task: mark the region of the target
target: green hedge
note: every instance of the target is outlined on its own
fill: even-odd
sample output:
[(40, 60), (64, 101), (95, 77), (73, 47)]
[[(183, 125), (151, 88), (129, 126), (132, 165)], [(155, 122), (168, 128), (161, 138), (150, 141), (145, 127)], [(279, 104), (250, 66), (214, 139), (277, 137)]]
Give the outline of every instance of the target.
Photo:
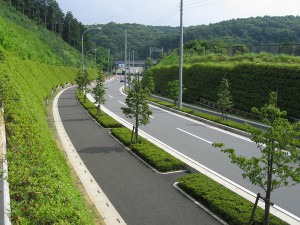
[[(248, 224), (251, 214), (253, 208), (253, 204), (242, 197), (231, 191), (220, 184), (204, 175), (199, 173), (200, 174), (190, 174), (186, 176), (179, 178), (179, 182), (178, 186), (202, 204), (229, 224), (234, 225), (239, 225)], [(257, 208), (254, 220), (254, 224), (257, 225), (263, 224), (263, 216), (265, 211), (258, 207)], [(271, 215), (270, 218), (270, 225), (287, 225), (287, 223)]]
[(85, 109), (88, 110), (88, 111), (93, 118), (104, 127), (107, 128), (122, 127), (123, 125), (102, 111), (101, 110), (98, 114), (97, 111), (97, 109), (95, 105), (88, 99), (87, 98), (85, 103), (84, 100), (84, 95), (78, 91), (77, 92), (77, 97), (80, 102)]
[(144, 160), (159, 171), (162, 172), (167, 172), (172, 171), (183, 170), (184, 168), (184, 163), (158, 147), (150, 142), (140, 137), (139, 138), (139, 143), (133, 144), (131, 142), (131, 131), (127, 128), (123, 127), (125, 128), (115, 128), (111, 130), (112, 134), (127, 146), (131, 148), (133, 152), (134, 152)]
[[(289, 116), (299, 118), (300, 116), (300, 66), (296, 64), (242, 63), (231, 64), (227, 63), (220, 64), (214, 63), (200, 63), (196, 64), (184, 66), (183, 73), (183, 86), (188, 89), (183, 95), (183, 100), (187, 102), (199, 101), (200, 98), (216, 101), (220, 82), (223, 77), (227, 77), (230, 84), (230, 91), (232, 95), (235, 108), (249, 112), (253, 106), (261, 108), (268, 99), (268, 96), (271, 91), (278, 91), (278, 105), (282, 110), (286, 110)], [(155, 85), (155, 91), (165, 96), (168, 82), (172, 80), (178, 79), (178, 65), (168, 66), (154, 67), (148, 70), (143, 78), (144, 82), (146, 81), (148, 76), (153, 76)]]

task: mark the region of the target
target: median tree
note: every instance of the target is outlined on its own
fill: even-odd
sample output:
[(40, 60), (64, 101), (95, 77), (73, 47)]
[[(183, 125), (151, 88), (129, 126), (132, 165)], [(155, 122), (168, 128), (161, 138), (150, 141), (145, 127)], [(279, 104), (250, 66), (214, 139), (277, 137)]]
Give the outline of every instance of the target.
[(252, 184), (260, 186), (265, 192), (265, 197), (263, 198), (265, 202), (265, 206), (264, 225), (269, 225), (269, 218), (271, 199), (271, 193), (276, 189), (283, 186), (291, 186), (300, 183), (300, 169), (299, 165), (300, 159), (300, 153), (298, 147), (300, 143), (299, 141), (300, 131), (300, 122), (294, 123), (290, 123), (286, 118), (286, 111), (281, 111), (276, 105), (276, 93), (272, 92), (270, 95), (269, 102), (263, 106), (260, 110), (256, 108), (251, 109), (253, 112), (261, 116), (262, 120), (268, 127), (266, 131), (256, 129), (251, 131), (252, 139), (256, 144), (258, 149), (260, 150), (260, 157), (255, 157), (247, 158), (243, 156), (237, 156), (234, 149), (230, 148), (226, 148), (224, 144), (220, 143), (214, 143), (213, 146), (221, 148), (222, 152), (227, 153), (232, 163), (236, 164), (244, 171), (243, 178), (248, 178)]
[(221, 81), (219, 88), (219, 91), (217, 95), (218, 98), (217, 103), (218, 106), (221, 110), (222, 115), (221, 118), (223, 120), (227, 120), (227, 110), (231, 108), (233, 105), (233, 103), (229, 88), (229, 84), (228, 79), (224, 78)]
[(78, 86), (79, 91), (84, 94), (84, 102), (86, 102), (86, 95), (90, 90), (88, 88), (89, 83), (90, 85), (89, 75), (88, 77), (88, 73), (85, 69), (84, 72), (79, 71), (75, 80)]
[[(174, 101), (174, 105), (177, 105), (179, 93), (179, 81), (177, 80), (173, 80), (175, 81), (169, 81), (168, 83), (168, 87), (167, 92), (169, 93), (167, 93), (169, 98), (170, 98)], [(182, 89), (182, 93), (184, 93), (186, 90), (187, 89), (183, 87)]]
[(130, 89), (126, 98), (125, 102), (127, 105), (127, 107), (123, 107), (121, 108), (123, 112), (127, 118), (134, 118), (135, 120), (135, 125), (133, 131), (135, 135), (135, 143), (139, 142), (138, 141), (138, 136), (139, 126), (141, 125), (145, 125), (149, 123), (149, 118), (152, 113), (146, 100), (149, 95), (149, 91), (144, 89), (140, 83), (138, 78), (136, 76), (133, 81), (133, 85), (131, 89)]
[(102, 70), (99, 70), (99, 74), (96, 81), (96, 85), (95, 88), (93, 88), (92, 92), (96, 101), (97, 105), (97, 113), (98, 115), (101, 111), (101, 104), (104, 104), (106, 100), (105, 97), (106, 92), (105, 89), (105, 84), (104, 86), (105, 79)]

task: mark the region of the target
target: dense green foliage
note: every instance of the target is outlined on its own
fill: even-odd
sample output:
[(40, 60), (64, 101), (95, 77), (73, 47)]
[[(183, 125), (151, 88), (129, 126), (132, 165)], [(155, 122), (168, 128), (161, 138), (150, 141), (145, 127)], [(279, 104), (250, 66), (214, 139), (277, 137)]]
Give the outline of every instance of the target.
[(12, 8), (8, 6), (1, 0), (0, 1), (1, 5), (0, 14), (0, 52), (5, 52), (5, 55), (13, 55), (25, 60), (27, 59), (49, 64), (77, 66), (80, 65), (79, 53), (64, 42), (63, 42), (61, 38), (53, 33), (49, 32), (43, 27), (33, 23), (29, 18), (23, 16)]
[(110, 132), (116, 137), (120, 140), (127, 146), (131, 148), (133, 152), (134, 152), (144, 160), (156, 169), (161, 172), (164, 172), (180, 170), (184, 169), (184, 164), (179, 160), (172, 156), (168, 153), (158, 147), (150, 142), (140, 137), (138, 143), (132, 144), (131, 138), (132, 136), (132, 132), (127, 128), (115, 128)]
[[(237, 225), (248, 224), (251, 214), (253, 206), (253, 203), (250, 202), (211, 179), (204, 175), (199, 173), (200, 174), (190, 174), (186, 176), (179, 178), (179, 187), (182, 189), (202, 204), (229, 224), (233, 225)], [(254, 225), (262, 224), (263, 218), (263, 211), (261, 208), (257, 208), (256, 213), (254, 219)], [(277, 225), (286, 225), (286, 223), (271, 215), (270, 220), (270, 224)]]
[[(207, 52), (222, 52), (223, 46), (228, 46), (241, 45), (246, 47), (250, 52), (250, 45), (262, 45), (256, 48), (252, 46), (252, 51), (269, 51), (275, 53), (281, 52), (290, 54), (290, 46), (263, 46), (263, 44), (300, 44), (300, 17), (291, 16), (279, 17), (272, 17), (267, 16), (244, 19), (235, 19), (214, 24), (194, 26), (184, 28), (184, 40), (185, 44), (195, 40), (200, 40), (205, 43)], [(179, 47), (179, 28), (166, 26), (160, 27), (135, 24), (123, 24), (110, 23), (99, 25), (104, 28), (100, 35), (100, 38), (94, 39), (96, 45), (111, 49), (111, 53), (118, 59), (124, 59), (124, 33), (126, 28), (128, 32), (128, 47), (136, 52), (137, 58), (145, 59), (150, 56), (150, 46), (155, 46), (159, 48), (163, 47), (165, 52), (174, 50)], [(299, 54), (300, 46), (294, 45), (292, 50), (293, 54)], [(157, 53), (152, 56), (157, 59)], [(243, 47), (239, 47), (238, 50), (243, 49)]]
[(81, 35), (84, 30), (83, 24), (78, 21), (73, 16), (71, 12), (69, 12), (65, 15), (55, 0), (37, 0), (33, 1), (15, 0), (1, 0), (1, 6), (5, 4), (12, 6), (16, 10), (21, 14), (27, 17), (33, 21), (40, 26), (45, 28), (60, 36), (68, 43), (72, 46), (80, 50), (81, 44)]
[[(269, 93), (273, 91), (278, 91), (278, 106), (282, 109), (288, 112), (288, 116), (299, 118), (300, 106), (300, 69), (299, 65), (295, 64), (241, 63), (231, 64), (201, 63), (184, 66), (183, 75), (183, 85), (188, 89), (183, 95), (183, 100), (187, 102), (196, 102), (203, 98), (216, 102), (218, 89), (220, 82), (223, 77), (227, 78), (230, 84), (230, 90), (235, 108), (249, 112), (253, 106), (262, 107), (266, 101)], [(147, 76), (152, 76), (155, 84), (155, 91), (166, 96), (166, 88), (169, 81), (178, 79), (178, 64), (171, 66), (164, 66), (154, 67), (147, 71), (143, 79), (148, 80)]]
[[(93, 217), (87, 208), (82, 197), (78, 191), (64, 156), (54, 140), (48, 126), (45, 105), (45, 100), (49, 98), (53, 91), (69, 82), (74, 82), (78, 68), (67, 67), (62, 65), (76, 65), (80, 61), (77, 51), (68, 46), (59, 38), (34, 24), (27, 18), (16, 12), (1, 1), (0, 14), (0, 72), (1, 88), (0, 99), (4, 100), (5, 110), (4, 118), (6, 124), (7, 144), (8, 150), (7, 155), (9, 170), (9, 177), (11, 204), (11, 220), (13, 224), (93, 224)], [(91, 74), (95, 77), (95, 71), (90, 70)]]
[(9, 176), (11, 203), (12, 212), (11, 217), (11, 221), (16, 224), (93, 224), (92, 218), (86, 208), (82, 198), (76, 189), (70, 175), (70, 170), (61, 151), (58, 148), (49, 130), (46, 118), (45, 99), (57, 85), (72, 81), (74, 81), (74, 74), (76, 74), (76, 69), (48, 65), (30, 61), (24, 61), (19, 59), (9, 58), (0, 64), (0, 76), (8, 75), (10, 78), (10, 87), (9, 92), (17, 93), (18, 99), (8, 99), (5, 103), (5, 119), (7, 135), (7, 143), (8, 151), (7, 155), (9, 167)]
[(97, 112), (97, 107), (92, 102), (87, 99), (88, 100), (84, 101), (84, 96), (82, 92), (77, 91), (77, 98), (85, 109), (88, 110), (88, 111), (93, 118), (104, 127), (107, 128), (111, 128), (120, 127), (124, 126), (118, 122), (114, 119), (102, 111), (101, 112)]

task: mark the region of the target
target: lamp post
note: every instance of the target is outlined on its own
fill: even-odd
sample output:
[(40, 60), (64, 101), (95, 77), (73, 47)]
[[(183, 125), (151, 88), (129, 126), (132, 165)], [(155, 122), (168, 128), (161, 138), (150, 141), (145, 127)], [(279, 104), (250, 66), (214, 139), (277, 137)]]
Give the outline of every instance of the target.
[(101, 27), (96, 27), (98, 28), (93, 28), (85, 30), (82, 34), (82, 73), (83, 75), (84, 67), (84, 52), (83, 54), (84, 50), (83, 42), (84, 34), (87, 32), (93, 30), (101, 30)]
[(96, 65), (96, 53), (97, 49), (91, 49), (87, 51), (86, 54), (86, 60), (87, 64), (86, 62), (87, 66), (88, 68), (88, 53), (92, 51), (95, 51), (95, 67)]

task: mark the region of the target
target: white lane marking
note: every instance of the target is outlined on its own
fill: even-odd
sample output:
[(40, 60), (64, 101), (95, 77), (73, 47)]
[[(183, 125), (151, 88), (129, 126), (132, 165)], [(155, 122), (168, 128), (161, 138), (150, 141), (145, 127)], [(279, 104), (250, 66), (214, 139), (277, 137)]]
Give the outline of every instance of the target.
[(120, 101), (118, 101), (119, 103), (126, 106), (126, 104)]
[(176, 129), (187, 134), (201, 140), (210, 144), (211, 144), (213, 143), (209, 141), (200, 137), (186, 131), (179, 128)]
[(149, 117), (153, 119), (154, 119), (154, 117), (150, 115)]
[(114, 97), (110, 95), (108, 95), (112, 100)]
[(153, 105), (152, 106), (151, 103), (149, 105), (153, 108), (163, 111), (163, 112), (171, 114), (177, 117), (179, 117), (186, 120), (196, 123), (211, 129), (215, 130), (219, 132), (224, 133), (229, 135), (243, 140), (251, 143), (255, 143), (252, 140), (246, 137), (242, 136), (238, 134), (232, 133), (228, 131), (224, 130), (220, 128), (214, 127), (213, 125), (209, 125), (199, 121), (195, 120), (191, 118), (186, 117), (182, 115), (177, 114)]

